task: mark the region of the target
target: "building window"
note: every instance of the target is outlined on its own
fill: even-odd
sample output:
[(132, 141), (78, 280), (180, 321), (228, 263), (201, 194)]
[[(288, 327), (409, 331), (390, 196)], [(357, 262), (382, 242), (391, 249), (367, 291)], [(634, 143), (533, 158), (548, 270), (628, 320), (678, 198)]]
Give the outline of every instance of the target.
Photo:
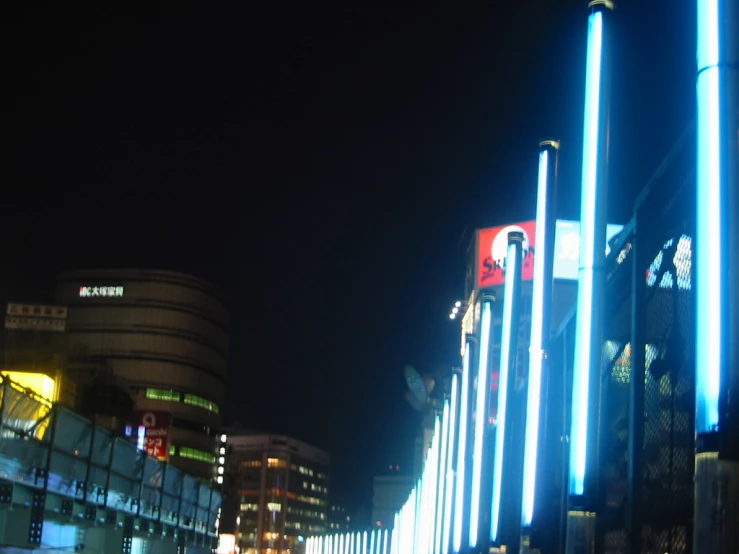
[(177, 455), (183, 458), (193, 459), (211, 464), (215, 464), (215, 457), (212, 453), (188, 447), (179, 447), (172, 445), (174, 446), (170, 446), (170, 456)]
[(283, 468), (287, 467), (287, 463), (286, 460), (279, 458), (268, 458), (267, 461), (267, 467), (270, 468)]
[(215, 413), (219, 413), (219, 407), (215, 403), (203, 398), (196, 395), (190, 394), (184, 394), (184, 403), (190, 405), (196, 406), (207, 410)]
[(149, 399), (174, 402), (179, 402), (181, 398), (180, 392), (171, 390), (148, 388), (146, 391), (146, 398)]
[(216, 403), (196, 395), (173, 390), (147, 388), (145, 392), (146, 398), (156, 400), (172, 402), (183, 402), (186, 404), (198, 407), (217, 414), (219, 413), (219, 407)]
[(240, 467), (245, 468), (257, 468), (261, 467), (262, 463), (261, 460), (250, 460), (248, 461), (244, 461), (240, 462)]

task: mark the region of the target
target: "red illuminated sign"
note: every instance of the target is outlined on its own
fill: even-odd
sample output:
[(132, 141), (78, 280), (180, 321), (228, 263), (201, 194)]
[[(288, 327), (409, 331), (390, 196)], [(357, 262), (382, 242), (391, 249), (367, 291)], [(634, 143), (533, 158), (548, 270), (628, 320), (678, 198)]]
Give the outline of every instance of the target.
[(166, 460), (168, 457), (171, 416), (168, 412), (156, 411), (147, 411), (143, 412), (139, 412), (139, 423), (146, 428), (146, 433), (144, 441), (144, 450), (151, 456), (161, 460)]
[(505, 259), (507, 254), (508, 236), (509, 232), (524, 232), (522, 277), (525, 282), (533, 279), (533, 272), (535, 245), (535, 221), (529, 221), (515, 224), (478, 230), (478, 254), (477, 258), (478, 270), (478, 288), (484, 288), (503, 285), (505, 276)]

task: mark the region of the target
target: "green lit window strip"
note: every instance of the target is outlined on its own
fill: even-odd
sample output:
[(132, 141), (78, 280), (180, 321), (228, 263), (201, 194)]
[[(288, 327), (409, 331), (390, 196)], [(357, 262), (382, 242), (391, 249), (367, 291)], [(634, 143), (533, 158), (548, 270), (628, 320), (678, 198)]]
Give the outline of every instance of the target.
[(181, 394), (177, 391), (160, 389), (148, 388), (146, 391), (146, 398), (165, 401), (180, 402), (181, 398)]
[(146, 398), (163, 401), (178, 402), (183, 402), (186, 404), (201, 408), (217, 414), (219, 413), (219, 408), (217, 404), (199, 396), (185, 393), (184, 395), (178, 391), (150, 388), (146, 388)]
[(216, 459), (214, 455), (208, 452), (188, 447), (179, 447), (174, 445), (170, 445), (169, 450), (169, 455), (174, 456), (176, 455), (183, 458), (193, 459), (207, 463), (214, 464)]
[(202, 408), (215, 413), (219, 413), (219, 408), (215, 403), (203, 398), (196, 395), (190, 394), (184, 394), (184, 403)]

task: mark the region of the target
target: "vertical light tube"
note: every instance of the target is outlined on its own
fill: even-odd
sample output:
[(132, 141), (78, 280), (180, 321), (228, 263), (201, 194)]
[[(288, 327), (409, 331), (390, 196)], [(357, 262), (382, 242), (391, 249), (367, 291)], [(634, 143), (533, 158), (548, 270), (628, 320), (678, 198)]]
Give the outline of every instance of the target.
[(483, 445), (488, 416), (487, 402), (488, 392), (488, 377), (489, 370), (488, 363), (490, 331), (492, 315), (492, 309), (489, 301), (482, 301), (482, 309), (477, 378), (476, 405), (475, 409), (476, 413), (474, 433), (471, 485), (469, 545), (472, 549), (476, 546), (479, 538), (479, 521), (481, 486), (481, 480), (483, 461)]
[(436, 500), (435, 531), (434, 545), (433, 550), (434, 554), (439, 554), (441, 549), (443, 526), (444, 503), (445, 497), (446, 475), (447, 451), (449, 447), (450, 400), (446, 400), (444, 404), (442, 420), (441, 443), (439, 454), (438, 472), (436, 478), (436, 487), (437, 485)]
[(335, 534), (333, 543), (334, 543), (334, 549), (335, 554), (343, 554), (342, 550), (340, 546), (340, 539), (338, 534)]
[(440, 550), (441, 554), (447, 554), (450, 547), (450, 540), (452, 520), (452, 508), (454, 488), (454, 474), (453, 465), (455, 438), (457, 403), (459, 376), (455, 373), (452, 378), (449, 417), (449, 426), (448, 445), (445, 477), (446, 482), (442, 528), (442, 544)]
[(388, 530), (384, 528), (383, 551), (385, 553), (387, 552), (388, 544)]
[(523, 236), (519, 233), (510, 233), (506, 260), (503, 304), (500, 364), (500, 374), (495, 435), (495, 445), (493, 467), (492, 499), (491, 514), (491, 538), (494, 542), (498, 540), (503, 469), (507, 409), (509, 381), (515, 371), (516, 350), (511, 348), (513, 338), (518, 332), (518, 327), (514, 321), (514, 303), (518, 292), (517, 287), (520, 283)]
[(601, 148), (607, 145), (600, 145), (601, 95), (604, 23), (602, 12), (598, 9), (589, 15), (586, 72), (585, 106), (584, 115), (582, 184), (580, 240), (580, 265), (578, 278), (577, 325), (574, 355), (572, 407), (570, 442), (570, 465), (569, 488), (570, 495), (584, 495), (591, 386), (591, 374), (600, 354), (600, 333), (599, 314), (595, 304), (601, 301), (603, 290), (603, 259), (605, 255), (605, 218), (601, 211), (605, 208), (603, 196), (602, 169), (599, 165)]
[(722, 205), (726, 200), (722, 179), (721, 111), (720, 76), (720, 33), (719, 0), (698, 0), (697, 24), (697, 146), (696, 279), (696, 434), (716, 432), (719, 422), (719, 396), (723, 348), (722, 341), (722, 322), (725, 303), (722, 293), (725, 289), (722, 280), (726, 263), (723, 256), (737, 254), (727, 252), (722, 233), (725, 222)]
[[(377, 529), (373, 529), (371, 532), (370, 539), (369, 551), (371, 554), (375, 554), (375, 545)], [(398, 520), (397, 519), (397, 515), (396, 516), (396, 520)], [(396, 526), (398, 522), (396, 521)]]
[(465, 470), (466, 446), (468, 431), (467, 427), (469, 418), (468, 407), (470, 366), (470, 346), (468, 341), (465, 347), (463, 362), (460, 396), (459, 425), (459, 433), (457, 449), (457, 467), (455, 483), (454, 530), (453, 535), (453, 549), (455, 553), (460, 552), (462, 545), (462, 539), (465, 508)]
[(436, 489), (436, 471), (437, 467), (440, 437), (440, 430), (441, 424), (438, 415), (435, 419), (432, 443), (425, 466), (423, 474), (423, 495), (421, 504), (422, 522), (421, 532), (418, 543), (418, 548), (414, 551), (424, 554), (429, 554), (433, 544), (434, 532), (435, 505)]
[(541, 401), (542, 373), (547, 354), (550, 325), (549, 315), (550, 311), (553, 264), (553, 238), (555, 227), (554, 193), (556, 173), (558, 141), (546, 141), (541, 144), (542, 148), (539, 158), (536, 222), (536, 251), (533, 274), (530, 347), (527, 395), (522, 510), (522, 525), (530, 526), (532, 522), (535, 496)]
[(333, 540), (332, 536), (327, 536), (326, 538), (324, 550), (322, 554), (334, 554), (333, 544)]

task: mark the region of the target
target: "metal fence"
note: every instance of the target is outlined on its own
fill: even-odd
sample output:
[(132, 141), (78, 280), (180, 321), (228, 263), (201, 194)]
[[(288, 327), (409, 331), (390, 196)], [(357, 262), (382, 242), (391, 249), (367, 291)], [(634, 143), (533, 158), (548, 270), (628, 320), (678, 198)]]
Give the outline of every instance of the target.
[[(46, 494), (53, 493), (61, 500), (61, 512), (72, 512), (81, 506), (83, 518), (90, 520), (103, 519), (108, 523), (115, 523), (121, 513), (124, 519), (132, 516), (140, 519), (137, 527), (174, 536), (174, 532), (196, 544), (209, 545), (217, 535), (217, 520), (222, 500), (220, 492), (173, 467), (150, 457), (133, 443), (118, 437), (68, 409), (54, 405), (17, 385), (7, 378), (0, 377), (0, 481), (24, 485), (33, 491), (34, 497), (47, 508)], [(36, 529), (29, 533), (29, 544), (40, 541), (40, 532)], [(36, 526), (43, 523), (43, 509), (35, 516)], [(0, 499), (4, 503), (13, 503), (13, 497), (12, 493)]]
[[(690, 124), (637, 199), (632, 218), (615, 241), (607, 261), (608, 277), (600, 397), (596, 551), (605, 553), (686, 554), (692, 551), (694, 416), (695, 393), (693, 259), (695, 168), (695, 127)], [(550, 461), (539, 480), (540, 488), (533, 544), (545, 554), (563, 551), (569, 419), (575, 325), (574, 309), (556, 334), (551, 345), (545, 421), (546, 450)]]

